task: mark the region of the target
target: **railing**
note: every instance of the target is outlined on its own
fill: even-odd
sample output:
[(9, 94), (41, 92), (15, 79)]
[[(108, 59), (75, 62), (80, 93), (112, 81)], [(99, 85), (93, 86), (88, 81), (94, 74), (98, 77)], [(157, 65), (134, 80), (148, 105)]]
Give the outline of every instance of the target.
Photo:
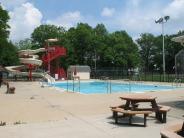
[[(74, 88), (78, 88), (78, 92), (80, 92), (80, 77), (78, 76), (73, 76), (73, 91), (74, 93), (76, 89)], [(75, 82), (76, 79), (77, 82)]]
[[(107, 92), (107, 93), (111, 94), (113, 91), (113, 85), (112, 84), (113, 80), (107, 77), (106, 78), (104, 81), (105, 81), (107, 85), (106, 84)], [(129, 79), (126, 79), (122, 80), (116, 80), (120, 82), (118, 83), (123, 85), (127, 84), (128, 88), (128, 91), (131, 92), (132, 90), (131, 91), (132, 87), (131, 84), (132, 86), (132, 81)], [(126, 82), (127, 82), (127, 83), (126, 84)]]
[(177, 78), (173, 81), (172, 86), (173, 87), (180, 87), (181, 85), (181, 79), (177, 79)]
[[(171, 82), (172, 83), (176, 77), (179, 78), (184, 78), (184, 74), (182, 75), (180, 74), (176, 76), (176, 74), (174, 72), (170, 73), (166, 73), (165, 75), (165, 79), (163, 74), (158, 72), (141, 72), (137, 73), (129, 72), (126, 70), (120, 68), (116, 69), (110, 68), (103, 68), (105, 69), (100, 69), (92, 70), (91, 73), (91, 78), (96, 79), (98, 79), (104, 76), (111, 78), (112, 80), (123, 79), (130, 79), (130, 80), (138, 82), (143, 81), (147, 81), (160, 82), (164, 82), (164, 79), (166, 83), (167, 82)], [(181, 79), (181, 82), (184, 82), (184, 79)]]
[(49, 52), (49, 57), (48, 59), (48, 54), (47, 54), (42, 57), (42, 60), (47, 63), (48, 62), (52, 61), (54, 59), (60, 56), (65, 56), (66, 54), (66, 48), (57, 46), (52, 46), (54, 47), (50, 47), (50, 48), (54, 49)]

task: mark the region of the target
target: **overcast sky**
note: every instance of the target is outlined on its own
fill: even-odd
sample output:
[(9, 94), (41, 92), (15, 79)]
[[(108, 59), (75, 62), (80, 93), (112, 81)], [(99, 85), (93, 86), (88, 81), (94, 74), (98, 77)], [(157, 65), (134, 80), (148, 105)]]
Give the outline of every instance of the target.
[(51, 24), (63, 26), (67, 29), (74, 26), (79, 22), (85, 22), (94, 27), (99, 23), (103, 23), (106, 27), (109, 32), (120, 30), (124, 30), (135, 39), (139, 37), (141, 33), (149, 32), (157, 35), (161, 34), (161, 25), (155, 23), (154, 21), (159, 18), (168, 15), (170, 16), (170, 20), (165, 24), (165, 33), (170, 34), (176, 33), (180, 30), (184, 30), (184, 0), (0, 0), (2, 7), (9, 11), (10, 18), (9, 25), (11, 26), (10, 33), (10, 39), (15, 42), (25, 38), (29, 38), (34, 29), (41, 24)]

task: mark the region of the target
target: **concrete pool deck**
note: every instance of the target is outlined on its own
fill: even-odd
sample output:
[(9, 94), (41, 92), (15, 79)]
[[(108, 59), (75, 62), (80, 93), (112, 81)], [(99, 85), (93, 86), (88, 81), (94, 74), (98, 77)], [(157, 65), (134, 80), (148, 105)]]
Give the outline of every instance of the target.
[[(5, 138), (74, 138), (83, 138), (88, 137), (92, 138), (96, 137), (101, 138), (105, 137), (110, 138), (122, 137), (129, 138), (139, 137), (144, 138), (150, 137), (151, 138), (160, 138), (160, 129), (166, 125), (178, 121), (182, 121), (183, 119), (182, 115), (184, 115), (184, 90), (182, 89), (160, 92), (151, 92), (147, 94), (157, 96), (157, 102), (162, 104), (171, 106), (172, 110), (168, 114), (168, 120), (167, 124), (162, 124), (153, 119), (154, 114), (149, 117), (147, 122), (148, 124), (147, 128), (134, 126), (118, 125), (114, 124), (114, 121), (111, 117), (112, 114), (108, 106), (121, 104), (123, 102), (118, 98), (123, 94), (100, 94), (86, 95), (75, 93), (60, 92), (54, 88), (50, 87), (46, 87), (42, 88), (38, 82), (10, 82), (10, 86), (16, 87), (15, 94), (5, 94), (6, 88), (5, 86), (0, 88), (0, 121), (6, 122), (6, 126), (0, 126), (0, 137)], [(142, 122), (141, 118), (136, 119), (134, 120)]]

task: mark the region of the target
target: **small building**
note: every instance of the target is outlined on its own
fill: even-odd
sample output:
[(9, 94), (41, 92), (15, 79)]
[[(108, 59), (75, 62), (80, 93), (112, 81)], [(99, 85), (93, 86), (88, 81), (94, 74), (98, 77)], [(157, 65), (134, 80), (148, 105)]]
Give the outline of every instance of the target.
[(67, 71), (67, 73), (68, 79), (72, 79), (77, 76), (78, 77), (82, 80), (86, 80), (90, 79), (90, 74), (91, 70), (89, 66), (83, 65), (79, 66), (81, 65), (73, 65), (69, 66), (69, 67)]

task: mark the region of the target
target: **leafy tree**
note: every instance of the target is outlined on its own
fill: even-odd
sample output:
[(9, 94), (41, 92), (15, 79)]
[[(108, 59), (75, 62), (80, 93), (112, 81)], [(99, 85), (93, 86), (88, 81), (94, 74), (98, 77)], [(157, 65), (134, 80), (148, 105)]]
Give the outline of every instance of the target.
[[(0, 64), (4, 66), (8, 66), (20, 64), (19, 63), (17, 51), (17, 49), (12, 43), (5, 41), (2, 43), (4, 44), (1, 48), (0, 53)], [(1, 46), (1, 43), (0, 45)]]
[[(173, 42), (171, 39), (176, 35), (166, 35), (164, 40), (165, 44), (164, 47), (165, 47), (164, 51), (165, 49), (165, 62), (166, 72), (169, 73), (174, 73), (175, 59), (175, 55), (183, 48), (180, 43)], [(162, 68), (163, 64), (163, 58), (162, 47), (163, 49), (162, 35), (158, 36), (157, 35), (156, 40), (157, 52), (155, 54), (155, 64), (159, 64), (158, 65), (162, 72), (163, 66)]]
[(86, 59), (85, 58), (91, 57), (91, 51), (93, 46), (92, 41), (93, 40), (92, 38), (94, 34), (93, 31), (92, 27), (91, 27), (87, 24), (79, 23), (76, 28), (70, 28), (66, 34), (67, 41), (67, 45), (66, 46), (68, 50), (68, 54), (71, 55), (70, 59), (68, 60), (73, 61), (73, 64), (77, 64), (82, 65), (86, 63)]
[(7, 24), (9, 19), (9, 16), (7, 11), (5, 9), (4, 11), (1, 5), (0, 6), (0, 41), (8, 38), (9, 33), (8, 28), (9, 30), (9, 25)]
[(133, 42), (132, 38), (124, 31), (117, 31), (109, 35), (107, 42), (107, 46), (104, 51), (104, 58), (106, 62), (109, 66), (121, 67), (132, 68), (138, 65), (139, 61), (138, 49), (137, 45)]
[(17, 43), (15, 44), (18, 49), (21, 50), (32, 49), (33, 48), (33, 44), (31, 39), (27, 38), (25, 40), (21, 40)]
[(17, 50), (15, 46), (10, 42), (8, 42), (8, 37), (9, 33), (8, 28), (9, 30), (9, 25), (7, 23), (9, 19), (8, 12), (5, 10), (3, 10), (1, 4), (0, 7), (0, 65), (7, 66), (11, 65), (15, 65), (18, 64), (19, 60), (18, 59)]
[(144, 70), (148, 72), (150, 71), (148, 70), (153, 70), (154, 64), (154, 60), (155, 54), (154, 56), (155, 48), (156, 48), (155, 45), (155, 38), (152, 34), (148, 33), (143, 33), (145, 34), (141, 34), (141, 38), (140, 38), (136, 40), (139, 46), (140, 50), (139, 50), (143, 66)]
[[(156, 70), (162, 72), (163, 70), (163, 39), (162, 35), (156, 36), (156, 37), (151, 34), (145, 33), (140, 36), (142, 37), (138, 39), (137, 42), (139, 44), (140, 50), (141, 62), (142, 60), (143, 67), (145, 70), (146, 71), (152, 71)], [(178, 34), (170, 35), (166, 35), (164, 40), (165, 44), (165, 58), (166, 72), (171, 73), (171, 72), (173, 73), (174, 71), (173, 66), (174, 68), (175, 62), (175, 56), (182, 48), (182, 46), (178, 43), (171, 41), (172, 38), (182, 33), (180, 31)]]
[(62, 27), (58, 27), (54, 25), (41, 25), (35, 29), (34, 30), (32, 34), (31, 33), (31, 37), (33, 41), (33, 44), (34, 42), (37, 46), (37, 48), (42, 47), (44, 47), (45, 41), (47, 39), (56, 38), (60, 40), (61, 38), (62, 40), (62, 36), (65, 32), (64, 28)]
[(106, 49), (107, 45), (108, 36), (109, 34), (107, 30), (103, 24), (97, 24), (95, 28), (94, 29), (94, 34), (95, 32), (93, 39), (94, 39), (93, 42), (94, 47), (93, 54), (96, 57), (94, 57), (96, 60), (98, 66), (96, 67), (104, 67), (105, 63), (106, 63), (104, 59), (104, 50)]

